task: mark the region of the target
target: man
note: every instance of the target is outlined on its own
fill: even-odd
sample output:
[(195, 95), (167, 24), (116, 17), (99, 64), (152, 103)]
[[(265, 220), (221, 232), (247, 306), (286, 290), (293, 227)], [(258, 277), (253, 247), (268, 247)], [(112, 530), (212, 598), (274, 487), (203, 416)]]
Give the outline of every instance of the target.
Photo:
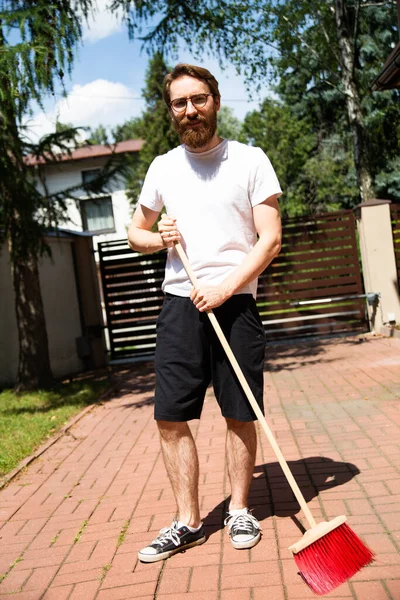
[[(171, 526), (161, 530), (159, 536), (137, 554), (142, 562), (153, 562), (164, 559), (179, 551), (204, 543), (206, 539), (199, 509), (198, 490), (199, 467), (196, 447), (187, 422), (200, 416), (206, 389), (212, 379), (216, 397), (227, 424), (226, 452), (231, 494), (228, 516), (225, 521), (234, 547), (240, 549), (253, 547), (260, 539), (260, 525), (248, 508), (247, 500), (255, 462), (256, 450), (255, 415), (234, 375), (209, 322), (206, 311), (213, 309), (261, 409), (263, 405), (264, 332), (255, 304), (257, 278), (280, 251), (281, 227), (277, 200), (281, 192), (274, 170), (261, 149), (222, 139), (216, 135), (217, 115), (220, 105), (219, 84), (207, 69), (180, 63), (164, 80), (164, 98), (168, 106), (173, 125), (180, 135), (182, 145), (154, 160), (148, 171), (128, 235), (130, 247), (139, 252), (152, 253), (167, 247), (168, 255), (163, 290), (166, 297), (157, 324), (155, 413), (165, 465), (177, 504), (177, 517)], [(175, 242), (181, 242), (199, 282), (194, 290), (174, 248)], [(158, 224), (158, 233), (151, 230), (164, 206), (166, 210)]]

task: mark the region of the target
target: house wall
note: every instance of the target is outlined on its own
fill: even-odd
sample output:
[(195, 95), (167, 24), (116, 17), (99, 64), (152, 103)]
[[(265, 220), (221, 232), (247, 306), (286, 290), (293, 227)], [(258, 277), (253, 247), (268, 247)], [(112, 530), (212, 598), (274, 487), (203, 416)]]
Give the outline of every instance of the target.
[[(55, 165), (50, 165), (45, 167), (45, 176), (48, 194), (52, 194), (74, 186), (80, 185), (82, 181), (82, 171), (99, 168), (103, 167), (107, 159), (103, 157), (102, 157), (73, 162), (69, 161), (59, 163)], [(121, 178), (117, 178), (110, 184), (110, 189), (104, 192), (104, 195), (111, 195), (113, 208), (115, 227), (115, 232), (102, 234), (93, 236), (93, 241), (94, 247), (96, 250), (98, 242), (109, 240), (126, 238), (127, 234), (127, 230), (131, 220), (132, 214), (132, 207), (125, 193), (125, 181)], [(77, 200), (70, 200), (67, 204), (69, 209), (64, 219), (60, 226), (73, 231), (82, 231), (83, 227), (79, 204)], [(83, 190), (76, 190), (75, 195), (82, 199), (87, 197)], [(43, 192), (42, 186), (38, 183), (38, 188)]]
[[(48, 238), (52, 253), (52, 258), (44, 257), (39, 262), (39, 274), (48, 335), (51, 367), (55, 376), (60, 377), (84, 369), (84, 364), (77, 354), (76, 339), (82, 335), (82, 331), (72, 250), (73, 238), (63, 238)], [(18, 334), (14, 302), (14, 298), (8, 249), (5, 244), (0, 250), (0, 284), (1, 288), (0, 301), (0, 363), (0, 385), (8, 385), (13, 383), (16, 377), (18, 364)]]

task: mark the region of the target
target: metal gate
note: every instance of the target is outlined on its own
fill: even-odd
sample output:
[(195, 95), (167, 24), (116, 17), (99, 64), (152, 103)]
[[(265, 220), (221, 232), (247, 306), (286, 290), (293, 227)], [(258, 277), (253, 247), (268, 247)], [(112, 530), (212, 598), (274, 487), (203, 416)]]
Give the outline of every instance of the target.
[[(259, 278), (257, 302), (268, 341), (322, 335), (368, 331), (368, 324), (364, 299), (358, 297), (363, 293), (356, 239), (354, 211), (343, 211), (319, 216), (286, 220), (283, 224), (283, 246), (280, 254)], [(165, 252), (149, 255), (143, 255), (132, 252), (124, 240), (99, 243), (98, 247), (106, 315), (110, 342), (111, 360), (153, 356), (156, 338), (156, 319), (161, 309), (163, 297), (161, 290), (166, 258)]]

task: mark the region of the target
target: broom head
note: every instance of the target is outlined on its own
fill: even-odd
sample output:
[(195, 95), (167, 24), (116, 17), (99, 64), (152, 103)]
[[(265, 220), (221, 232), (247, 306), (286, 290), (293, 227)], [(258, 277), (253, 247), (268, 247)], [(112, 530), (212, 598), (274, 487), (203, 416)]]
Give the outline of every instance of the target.
[(346, 516), (340, 516), (328, 522), (322, 522), (306, 532), (301, 540), (289, 548), (292, 552), (301, 576), (316, 595), (325, 595), (346, 581), (374, 559), (374, 554), (361, 540), (346, 523)]

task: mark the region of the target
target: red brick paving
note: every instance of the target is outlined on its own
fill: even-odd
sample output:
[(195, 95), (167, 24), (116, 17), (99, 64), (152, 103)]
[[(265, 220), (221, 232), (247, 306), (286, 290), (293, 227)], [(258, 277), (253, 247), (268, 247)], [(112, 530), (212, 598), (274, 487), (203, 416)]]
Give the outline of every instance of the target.
[[(159, 564), (145, 565), (137, 562), (137, 551), (173, 519), (175, 505), (162, 462), (152, 411), (153, 378), (150, 365), (136, 365), (120, 375), (119, 390), (114, 399), (86, 413), (66, 433), (38, 457), (0, 492), (0, 598), (18, 600), (302, 600), (315, 597), (301, 580), (287, 547), (301, 537), (298, 522), (305, 522), (265, 437), (261, 435), (251, 493), (251, 504), (263, 527), (263, 540), (252, 550), (235, 551), (222, 528), (229, 490), (225, 470), (224, 442), (225, 428), (213, 395), (209, 389), (201, 421), (191, 423), (199, 448), (201, 508), (209, 536), (207, 543)], [(336, 600), (400, 600), (400, 340), (365, 336), (361, 337), (266, 347), (265, 395), (267, 418), (317, 521), (345, 513), (352, 528), (377, 552), (377, 561), (328, 595)]]

